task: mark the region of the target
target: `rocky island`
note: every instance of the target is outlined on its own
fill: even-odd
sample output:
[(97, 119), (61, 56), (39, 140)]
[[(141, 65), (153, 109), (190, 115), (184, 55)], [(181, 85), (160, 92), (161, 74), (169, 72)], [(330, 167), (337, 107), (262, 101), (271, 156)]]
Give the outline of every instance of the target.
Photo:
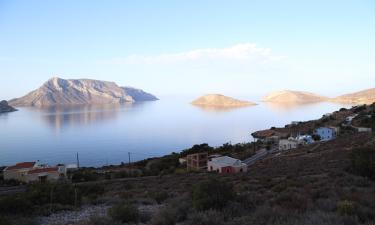
[(226, 96), (219, 94), (209, 94), (200, 97), (192, 102), (191, 103), (191, 104), (199, 106), (210, 107), (221, 107), (226, 108), (235, 107), (239, 107), (255, 105), (257, 104), (249, 101), (245, 101), (239, 100)]
[(128, 87), (119, 87), (116, 83), (112, 82), (87, 79), (70, 79), (68, 80), (55, 77), (50, 79), (39, 88), (20, 98), (13, 99), (9, 101), (9, 104), (13, 106), (40, 106), (63, 105), (95, 104), (103, 104), (120, 103), (142, 101), (148, 101), (159, 100), (151, 94), (147, 93), (142, 90)]
[(297, 104), (312, 103), (324, 101), (328, 100), (329, 98), (312, 93), (308, 92), (297, 91), (287, 90), (282, 90), (284, 91), (279, 91), (273, 92), (263, 97), (262, 101), (267, 102), (276, 103)]
[(9, 105), (7, 101), (3, 100), (4, 101), (0, 101), (0, 113), (13, 112), (18, 110)]
[(347, 104), (371, 104), (375, 102), (375, 88), (371, 88), (373, 89), (369, 89), (353, 93), (342, 95), (337, 97), (331, 100), (334, 102), (342, 103)]

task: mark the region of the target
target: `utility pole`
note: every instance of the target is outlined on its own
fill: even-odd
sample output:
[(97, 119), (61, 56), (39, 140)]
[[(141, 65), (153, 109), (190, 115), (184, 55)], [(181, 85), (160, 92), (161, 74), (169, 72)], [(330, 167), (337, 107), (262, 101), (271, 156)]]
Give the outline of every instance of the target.
[(77, 168), (81, 167), (80, 166), (79, 161), (79, 156), (78, 151), (76, 155)]
[(131, 167), (131, 161), (130, 156), (131, 158), (131, 154), (132, 153), (128, 152), (128, 156), (129, 170), (129, 174), (131, 175), (132, 174)]

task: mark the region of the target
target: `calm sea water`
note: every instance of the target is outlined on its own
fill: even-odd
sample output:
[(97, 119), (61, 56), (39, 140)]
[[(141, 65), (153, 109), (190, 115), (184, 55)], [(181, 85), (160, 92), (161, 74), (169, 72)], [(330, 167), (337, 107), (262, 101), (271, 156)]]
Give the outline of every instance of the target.
[(174, 151), (177, 152), (198, 143), (207, 143), (213, 146), (217, 146), (227, 142), (236, 143), (252, 141), (251, 133), (257, 130), (269, 128), (273, 126), (283, 126), (293, 121), (301, 121), (319, 118), (325, 113), (337, 110), (344, 106), (331, 103), (324, 103), (301, 105), (284, 105), (266, 104), (229, 110), (214, 108), (201, 108), (189, 104), (189, 99), (166, 98), (159, 101), (124, 105), (101, 105), (41, 108), (25, 107), (14, 113), (0, 114), (0, 165), (9, 165), (17, 162), (38, 160), (52, 165), (58, 163), (75, 163), (76, 155), (78, 151), (81, 165), (88, 166), (99, 166), (109, 164), (117, 164), (128, 161), (128, 152), (131, 152), (131, 161), (140, 160), (148, 157), (165, 155)]

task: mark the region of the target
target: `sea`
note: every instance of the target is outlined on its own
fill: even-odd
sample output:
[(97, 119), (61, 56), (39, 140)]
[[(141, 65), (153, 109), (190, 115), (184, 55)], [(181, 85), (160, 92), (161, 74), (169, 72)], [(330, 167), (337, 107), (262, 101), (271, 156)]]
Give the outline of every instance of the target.
[(294, 121), (303, 121), (317, 119), (326, 113), (351, 106), (325, 102), (311, 104), (293, 105), (264, 103), (259, 101), (259, 105), (236, 108), (198, 107), (190, 104), (191, 98), (181, 97), (166, 97), (156, 101), (117, 105), (58, 106), (38, 108), (34, 107), (22, 107), (16, 112), (0, 114), (0, 167), (26, 161), (39, 161), (45, 164), (54, 165), (59, 163), (72, 164), (77, 163), (77, 155), (81, 166), (92, 166), (96, 167), (123, 163), (138, 161), (146, 158), (162, 156), (174, 152), (179, 152), (196, 144), (207, 143), (212, 146), (219, 146), (225, 143), (241, 143), (253, 141), (252, 132), (273, 127), (282, 127)]

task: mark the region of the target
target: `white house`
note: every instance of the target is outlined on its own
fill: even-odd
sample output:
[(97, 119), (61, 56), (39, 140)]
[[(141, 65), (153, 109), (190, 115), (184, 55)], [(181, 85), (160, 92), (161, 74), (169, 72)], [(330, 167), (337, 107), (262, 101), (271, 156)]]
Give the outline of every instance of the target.
[(371, 133), (372, 132), (372, 128), (361, 127), (357, 127), (356, 126), (357, 132), (367, 132)]
[(314, 134), (320, 136), (321, 140), (324, 141), (331, 140), (337, 137), (337, 136), (339, 132), (339, 128), (337, 127), (320, 127), (316, 129), (315, 128)]
[(346, 117), (345, 121), (347, 124), (351, 124), (352, 120), (358, 116), (358, 114), (354, 114), (354, 115)]
[(231, 157), (225, 156), (220, 156), (222, 157), (211, 158), (207, 163), (208, 172), (209, 171), (215, 171), (219, 173), (231, 173), (246, 172), (247, 170), (247, 165), (240, 160)]
[(300, 144), (310, 144), (314, 143), (314, 140), (311, 135), (301, 135), (296, 138), (296, 139), (299, 143)]
[(282, 151), (287, 150), (294, 149), (298, 147), (299, 141), (291, 137), (287, 139), (281, 139), (279, 142), (279, 151)]

